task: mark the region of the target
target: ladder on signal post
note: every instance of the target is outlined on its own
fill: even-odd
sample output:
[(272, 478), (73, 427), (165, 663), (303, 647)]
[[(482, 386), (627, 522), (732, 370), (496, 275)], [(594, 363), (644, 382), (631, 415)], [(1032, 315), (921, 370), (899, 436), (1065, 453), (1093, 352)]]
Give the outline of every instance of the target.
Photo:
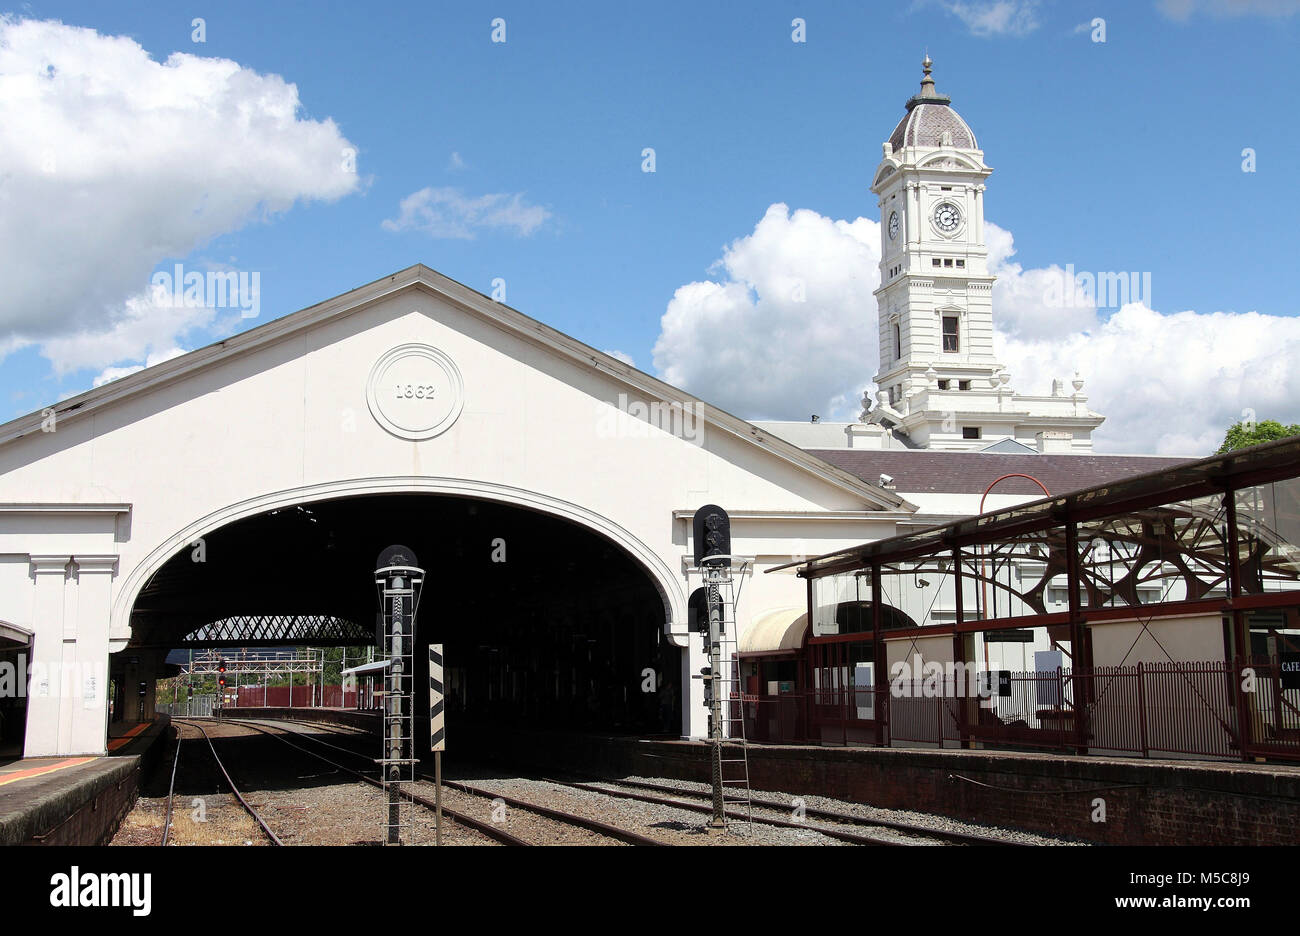
[[(721, 612), (718, 646), (710, 656), (711, 664), (718, 668), (718, 678), (713, 683), (722, 702), (720, 722), (721, 736), (719, 766), (724, 815), (730, 816), (729, 810), (743, 811), (744, 821), (752, 825), (752, 798), (749, 773), (748, 750), (745, 731), (744, 686), (740, 668), (735, 610), (738, 596), (732, 570), (729, 566), (710, 564), (701, 569), (706, 587), (717, 589)], [(743, 563), (740, 572), (743, 577), (747, 563)]]

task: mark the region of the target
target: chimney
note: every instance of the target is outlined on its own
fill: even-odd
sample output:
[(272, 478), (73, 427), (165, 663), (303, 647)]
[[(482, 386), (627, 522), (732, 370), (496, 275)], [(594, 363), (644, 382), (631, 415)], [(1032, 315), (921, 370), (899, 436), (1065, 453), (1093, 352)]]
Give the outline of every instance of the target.
[(1072, 450), (1072, 433), (1063, 431), (1042, 431), (1035, 434), (1038, 454), (1069, 454)]

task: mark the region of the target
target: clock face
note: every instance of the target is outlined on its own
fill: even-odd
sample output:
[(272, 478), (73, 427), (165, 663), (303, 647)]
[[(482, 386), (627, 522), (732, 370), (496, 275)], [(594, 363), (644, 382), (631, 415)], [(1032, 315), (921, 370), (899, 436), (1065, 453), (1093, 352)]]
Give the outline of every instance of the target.
[(934, 212), (934, 220), (937, 227), (946, 234), (956, 231), (961, 221), (961, 213), (957, 206), (949, 202), (943, 202), (937, 206)]
[(892, 211), (888, 221), (888, 232), (891, 239), (896, 239), (898, 234), (900, 225), (899, 218), (897, 211)]

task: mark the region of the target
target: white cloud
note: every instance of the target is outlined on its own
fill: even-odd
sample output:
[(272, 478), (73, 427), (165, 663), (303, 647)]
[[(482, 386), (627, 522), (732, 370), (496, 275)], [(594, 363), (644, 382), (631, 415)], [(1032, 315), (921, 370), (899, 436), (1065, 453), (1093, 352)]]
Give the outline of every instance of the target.
[(435, 238), (474, 239), (479, 231), (502, 231), (520, 236), (527, 236), (538, 230), (552, 215), (545, 207), (528, 204), (521, 193), (494, 193), (469, 197), (452, 187), (426, 187), (402, 199), (398, 218), (383, 220), (382, 225), (385, 230), (396, 232), (411, 230), (421, 231)]
[(1215, 18), (1225, 18), (1251, 16), (1273, 17), (1277, 18), (1290, 16), (1300, 12), (1300, 0), (1159, 0), (1157, 7), (1169, 18), (1183, 22), (1196, 14), (1203, 13)]
[(465, 168), (466, 164), (458, 152), (453, 151), (450, 156), (448, 166), (448, 171), (457, 171)]
[(83, 329), (43, 340), (40, 352), (51, 361), (53, 372), (58, 377), (84, 369), (100, 370), (113, 365), (150, 359), (179, 346), (185, 335), (205, 331), (228, 332), (239, 317), (238, 311), (163, 302), (147, 291), (131, 297), (124, 302), (122, 313), (103, 325)]
[(605, 353), (626, 364), (631, 367), (636, 367), (633, 357), (620, 350), (606, 350)]
[[(1062, 335), (1095, 327), (1099, 323), (1095, 302), (1074, 284), (1064, 269), (1054, 264), (1048, 267), (1025, 270), (1010, 258), (1016, 253), (1012, 233), (990, 222), (985, 223), (986, 241), (989, 251), (989, 271), (998, 278), (994, 285), (993, 298), (996, 328), (1027, 338), (1039, 338)], [(1064, 300), (1066, 288), (1073, 286), (1069, 300), (1049, 305), (1045, 300), (1055, 288)]]
[(1275, 418), (1287, 423), (1300, 421), (1300, 374), (1293, 365), (1300, 357), (1300, 317), (1240, 313), (1183, 311), (1164, 315), (1136, 302), (1124, 306), (1090, 332), (1077, 332), (1049, 338), (1029, 338), (1012, 333), (998, 333), (999, 354), (1013, 374), (1013, 385), (1024, 391), (1025, 387), (1043, 388), (1054, 377), (1069, 378), (1076, 369), (1084, 378), (1090, 407), (1108, 417), (1094, 437), (1098, 451), (1209, 455), (1221, 442), (1227, 427), (1252, 409), (1256, 419)]
[(876, 306), (872, 292), (878, 284), (879, 224), (870, 220), (834, 221), (808, 209), (791, 213), (785, 204), (773, 204), (751, 234), (733, 241), (713, 269), (722, 274), (717, 281), (693, 282), (679, 288), (668, 305), (654, 349), (654, 365), (664, 379), (730, 411), (752, 417), (806, 419), (810, 414), (857, 413), (857, 401), (876, 369)]
[(1003, 36), (1024, 36), (1036, 30), (1040, 24), (1038, 16), (1039, 0), (941, 0), (942, 6), (951, 14), (959, 18), (976, 37)]
[[(1255, 418), (1300, 423), (1300, 317), (1238, 313), (1158, 312), (1141, 303), (1129, 303), (1106, 317), (1080, 295), (1074, 308), (1047, 301), (1049, 287), (1063, 275), (1061, 266), (1025, 270), (1011, 259), (1015, 246), (1010, 232), (987, 223), (991, 268), (999, 277), (994, 293), (995, 345), (1018, 393), (1047, 394), (1054, 377), (1069, 381), (1078, 370), (1092, 409), (1108, 417), (1094, 437), (1097, 451), (1205, 455), (1217, 448), (1227, 427), (1251, 409)], [(879, 224), (860, 218), (850, 223), (777, 204), (770, 207), (752, 233), (731, 243), (713, 269), (716, 278), (680, 286), (669, 303), (654, 351), (654, 364), (661, 377), (743, 417), (805, 419), (812, 414), (834, 419), (856, 418), (861, 390), (869, 385), (878, 362), (875, 289), (878, 275)], [(801, 282), (807, 301), (795, 300)]]
[[(65, 371), (73, 360), (103, 358), (76, 348), (85, 336), (115, 333), (135, 315), (127, 299), (147, 289), (152, 270), (167, 259), (183, 257), (212, 238), (291, 207), (298, 200), (334, 200), (358, 188), (358, 177), (347, 156), (354, 150), (333, 122), (301, 119), (297, 87), (276, 75), (262, 75), (229, 60), (175, 53), (158, 63), (135, 40), (53, 22), (0, 17), (0, 256), (5, 257), (5, 276), (0, 283), (0, 351), (35, 342), (66, 355), (57, 366)], [(149, 347), (119, 347), (125, 357), (139, 360)]]
[(159, 353), (148, 355), (144, 364), (137, 364), (119, 367), (108, 367), (93, 379), (93, 387), (97, 387), (174, 358), (186, 353), (186, 348), (172, 347)]

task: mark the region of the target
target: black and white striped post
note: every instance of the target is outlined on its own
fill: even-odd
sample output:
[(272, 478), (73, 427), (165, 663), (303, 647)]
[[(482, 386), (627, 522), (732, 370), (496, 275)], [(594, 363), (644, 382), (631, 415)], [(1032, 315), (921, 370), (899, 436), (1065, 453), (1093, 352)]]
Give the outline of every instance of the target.
[(435, 845), (441, 845), (441, 755), (445, 748), (444, 667), (443, 644), (429, 644), (429, 698), (430, 742), (435, 762)]

